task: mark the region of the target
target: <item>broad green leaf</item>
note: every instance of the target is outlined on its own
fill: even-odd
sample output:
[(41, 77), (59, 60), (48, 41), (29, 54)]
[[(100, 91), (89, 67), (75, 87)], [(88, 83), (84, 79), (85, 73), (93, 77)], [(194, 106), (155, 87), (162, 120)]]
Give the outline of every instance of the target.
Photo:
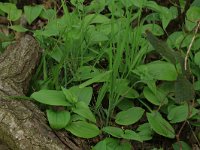
[(66, 111), (57, 111), (49, 110), (48, 108), (47, 112), (47, 116), (49, 123), (51, 127), (51, 128), (59, 130), (60, 129), (65, 128), (68, 123), (69, 123), (70, 117), (70, 112)]
[(98, 14), (90, 14), (86, 16), (83, 20), (86, 26), (87, 25), (97, 23), (101, 23), (99, 24), (104, 23), (109, 23), (110, 21), (111, 20), (104, 15)]
[(159, 36), (163, 35), (164, 33), (163, 29), (158, 25), (156, 24), (147, 24), (145, 25), (142, 26), (142, 31), (144, 34), (146, 30), (150, 30), (154, 35)]
[(121, 142), (117, 139), (111, 138), (107, 138), (97, 143), (92, 149), (93, 150), (112, 150), (117, 148), (120, 143)]
[(10, 26), (9, 28), (15, 31), (20, 32), (25, 32), (29, 30), (20, 25), (12, 25), (14, 26)]
[(194, 82), (194, 89), (198, 91), (200, 90), (200, 80), (196, 80), (198, 81)]
[(89, 123), (88, 123), (84, 121), (75, 121), (77, 122), (72, 122), (65, 127), (66, 130), (70, 132), (74, 135), (78, 137), (85, 138), (91, 138), (95, 137), (100, 134), (100, 131), (96, 125)]
[(60, 63), (64, 55), (64, 51), (65, 47), (60, 46), (56, 45), (54, 47), (49, 54), (49, 56), (56, 60), (59, 64)]
[(103, 131), (113, 136), (113, 137), (122, 138), (122, 136), (124, 133), (122, 129), (115, 127), (109, 126), (105, 126), (107, 127), (102, 128), (102, 132)]
[(182, 103), (186, 101), (189, 101), (194, 99), (194, 95), (195, 93), (193, 84), (184, 76), (183, 75), (179, 75), (175, 83), (175, 99), (177, 103)]
[(175, 65), (177, 62), (176, 63), (177, 59), (177, 55), (171, 48), (170, 49), (166, 43), (160, 40), (149, 31), (148, 30), (146, 31), (147, 37), (147, 38), (156, 51), (161, 54), (164, 58), (170, 61)]
[(184, 44), (182, 43), (185, 37), (184, 33), (181, 31), (176, 31), (178, 32), (174, 32), (168, 36), (167, 43), (173, 48), (177, 48), (177, 49)]
[(72, 111), (77, 114), (95, 123), (96, 123), (96, 118), (95, 117), (88, 106), (83, 102), (78, 102), (74, 105), (76, 106), (72, 108)]
[(175, 81), (177, 78), (177, 73), (176, 69), (174, 65), (170, 63), (162, 61), (156, 61), (143, 65), (138, 66), (135, 71), (140, 73), (138, 74), (140, 74), (152, 77), (152, 79), (160, 80), (171, 81)]
[(126, 142), (121, 142), (119, 146), (117, 146), (115, 150), (132, 150), (132, 145), (130, 143)]
[(91, 1), (90, 5), (86, 6), (84, 6), (87, 14), (87, 12), (102, 12), (104, 9), (106, 5), (106, 0), (100, 0), (102, 1), (96, 0), (92, 0), (94, 1)]
[(104, 82), (108, 80), (112, 71), (107, 71), (105, 72), (100, 74), (96, 76), (91, 79), (88, 80), (80, 85), (78, 86), (81, 88), (83, 88), (94, 83), (99, 82)]
[(140, 8), (142, 8), (142, 6), (148, 1), (146, 0), (141, 0), (137, 1), (133, 0), (131, 1), (135, 4), (133, 5)]
[(68, 102), (72, 103), (72, 104), (77, 102), (78, 100), (76, 96), (68, 89), (66, 89), (62, 87), (62, 90), (64, 94), (65, 95)]
[(131, 150), (132, 148), (131, 144), (127, 142), (120, 142), (120, 140), (111, 138), (107, 138), (105, 139), (102, 141), (101, 141), (95, 145), (96, 146), (91, 149), (94, 150), (114, 150), (112, 149), (117, 150)]
[(170, 119), (170, 123), (176, 123), (181, 122), (186, 120), (188, 116), (188, 105), (186, 104), (180, 106), (176, 106), (170, 109), (167, 117), (168, 119), (169, 121)]
[(144, 97), (150, 102), (155, 105), (159, 105), (158, 106), (162, 104), (166, 104), (168, 102), (167, 95), (160, 91), (161, 90), (154, 89), (154, 93), (149, 87), (145, 87), (143, 91)]
[(72, 114), (71, 117), (71, 121), (70, 119), (71, 122), (82, 121), (86, 121), (86, 118), (83, 117), (77, 114)]
[(130, 108), (134, 107), (134, 104), (132, 100), (130, 99), (124, 99), (118, 103), (117, 106), (120, 110), (128, 110)]
[(163, 118), (159, 112), (152, 112), (150, 113), (146, 113), (148, 121), (151, 127), (156, 133), (169, 138), (174, 138), (175, 136), (175, 132), (172, 126)]
[[(165, 7), (161, 7), (161, 10), (159, 14), (161, 19), (163, 28), (166, 29), (166, 28), (170, 22), (172, 20), (176, 18), (177, 14), (176, 8), (174, 6), (174, 10), (171, 6), (171, 9), (169, 9)], [(173, 14), (174, 13), (176, 14)]]
[(152, 139), (153, 131), (151, 128), (150, 124), (149, 123), (145, 123), (140, 125), (139, 126), (137, 129), (138, 133), (143, 141), (151, 140)]
[(115, 86), (114, 93), (115, 91), (117, 95), (118, 94), (123, 97), (128, 98), (132, 98), (130, 99), (134, 98), (137, 98), (139, 95), (137, 91), (132, 88), (131, 89), (128, 85), (129, 83), (130, 82), (124, 79), (118, 79), (116, 83), (116, 88)]
[(199, 67), (200, 65), (200, 52), (197, 52), (195, 55), (194, 59), (195, 65), (196, 63)]
[(90, 87), (79, 88), (78, 86), (74, 86), (69, 89), (62, 88), (62, 90), (65, 95), (67, 100), (71, 103), (75, 103), (79, 101), (81, 101), (85, 103), (87, 105), (89, 105), (90, 101), (92, 97), (92, 92), (93, 94), (92, 88)]
[(93, 91), (91, 87), (89, 87), (79, 88), (79, 86), (74, 86), (70, 88), (69, 91), (75, 96), (76, 96), (77, 101), (83, 102), (88, 106), (92, 98)]
[(122, 138), (130, 140), (135, 140), (136, 141), (143, 142), (139, 134), (131, 130), (125, 130), (123, 136), (122, 134)]
[(1, 3), (0, 1), (0, 10), (1, 10), (9, 15), (7, 16), (8, 20), (12, 21), (16, 21), (17, 20), (21, 17), (22, 11), (23, 10), (17, 9), (17, 8), (15, 4), (9, 3)]
[(92, 66), (82, 66), (79, 68), (78, 69), (75, 75), (74, 80), (75, 81), (80, 81), (92, 78), (100, 74), (100, 71), (94, 67)]
[(40, 17), (46, 19), (51, 20), (56, 18), (56, 11), (53, 9), (46, 9), (48, 10), (44, 9), (43, 10), (40, 15)]
[(130, 140), (134, 140), (142, 142), (142, 140), (139, 135), (140, 134), (138, 134), (135, 132), (131, 130), (124, 130), (124, 131), (121, 129), (116, 127), (108, 126), (106, 127), (105, 127), (101, 130), (103, 131), (113, 136), (113, 137), (122, 138)]
[(192, 30), (197, 24), (198, 20), (199, 22), (200, 16), (199, 18), (200, 14), (200, 7), (193, 6), (189, 8), (186, 14), (186, 26), (188, 30)]
[(193, 6), (200, 7), (200, 1), (198, 0), (194, 0), (192, 4), (190, 5)]
[(43, 6), (39, 5), (35, 5), (37, 6), (24, 6), (24, 10), (25, 16), (29, 24), (31, 24), (40, 14), (43, 8)]
[(188, 144), (183, 141), (179, 141), (175, 143), (171, 146), (173, 146), (173, 150), (181, 150), (179, 149), (186, 150), (192, 150), (192, 149)]
[(35, 92), (31, 95), (31, 99), (32, 98), (41, 103), (49, 105), (62, 106), (70, 106), (70, 105), (67, 101), (65, 97), (65, 96), (62, 91), (50, 90), (41, 90), (37, 92)]
[(122, 111), (117, 114), (115, 118), (115, 122), (120, 125), (130, 125), (136, 123), (142, 116), (144, 112), (144, 109), (143, 109), (139, 107), (134, 107), (127, 110), (123, 111)]

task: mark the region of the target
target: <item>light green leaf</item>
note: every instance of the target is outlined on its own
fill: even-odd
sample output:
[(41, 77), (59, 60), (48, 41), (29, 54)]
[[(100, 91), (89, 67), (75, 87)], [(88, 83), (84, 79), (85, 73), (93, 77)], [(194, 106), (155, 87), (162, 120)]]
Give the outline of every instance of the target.
[(47, 112), (47, 116), (49, 123), (51, 127), (51, 128), (59, 130), (60, 129), (65, 128), (68, 123), (69, 123), (70, 117), (70, 112), (66, 111), (56, 111), (58, 112), (51, 110), (48, 109)]
[(100, 71), (94, 67), (92, 66), (82, 66), (79, 68), (78, 69), (75, 75), (74, 80), (75, 81), (80, 81), (92, 78), (100, 74)]
[(178, 76), (176, 69), (174, 65), (170, 63), (162, 61), (156, 61), (143, 65), (138, 66), (134, 71), (138, 72), (138, 74), (146, 75), (147, 77), (149, 76), (153, 78), (153, 79), (160, 80), (171, 81), (175, 81), (177, 78), (177, 74)]
[(112, 71), (107, 71), (105, 72), (100, 74), (95, 77), (93, 77), (93, 78), (88, 80), (80, 85), (79, 84), (79, 88), (83, 88), (96, 82), (104, 82), (108, 80)]
[(29, 30), (20, 25), (13, 25), (9, 27), (11, 29), (18, 32), (25, 32)]
[(142, 142), (142, 140), (140, 136), (135, 132), (131, 130), (124, 130), (124, 131), (121, 129), (116, 127), (108, 126), (106, 127), (105, 127), (101, 130), (103, 131), (113, 136), (113, 137), (122, 138), (130, 140), (134, 140)]
[(114, 150), (112, 149), (117, 150), (131, 150), (132, 148), (131, 144), (127, 142), (121, 142), (117, 139), (109, 138), (104, 139), (103, 141), (101, 141), (95, 145), (96, 146), (91, 149), (94, 150)]
[(119, 112), (116, 116), (115, 121), (117, 124), (122, 125), (130, 125), (136, 123), (142, 116), (144, 112), (144, 109), (143, 109), (139, 107), (135, 107), (128, 109), (129, 110)]
[(186, 120), (188, 116), (188, 105), (186, 104), (180, 106), (176, 106), (170, 109), (168, 113), (168, 117), (167, 115), (168, 120), (170, 120), (170, 123), (176, 123), (181, 122)]
[(73, 94), (69, 89), (66, 89), (62, 87), (62, 90), (63, 92), (66, 97), (67, 101), (69, 101), (71, 103), (76, 103), (78, 100), (76, 96), (74, 95)]
[(197, 22), (200, 18), (199, 15), (200, 17), (200, 7), (193, 6), (189, 8), (186, 14), (186, 26), (188, 30), (192, 30), (197, 24)]
[(78, 102), (74, 105), (76, 106), (72, 108), (72, 111), (77, 114), (95, 123), (96, 123), (96, 118), (95, 117), (88, 106), (83, 102)]
[(53, 9), (46, 9), (48, 10), (44, 9), (43, 10), (40, 15), (40, 17), (46, 19), (51, 20), (56, 18), (56, 11)]
[(7, 16), (8, 20), (12, 21), (16, 21), (17, 20), (21, 17), (22, 11), (23, 10), (17, 9), (17, 8), (15, 4), (9, 3), (1, 3), (0, 1), (0, 10), (1, 10), (9, 15)]
[(92, 96), (93, 92), (92, 87), (89, 87), (79, 88), (79, 86), (74, 86), (70, 88), (69, 91), (75, 96), (76, 96), (77, 101), (83, 102), (88, 106), (92, 98)]
[(158, 25), (156, 24), (145, 24), (147, 25), (143, 25), (142, 28), (143, 33), (145, 33), (146, 30), (150, 30), (154, 35), (159, 36), (163, 35), (164, 33), (163, 29)]
[(175, 132), (172, 126), (163, 118), (159, 112), (152, 112), (150, 113), (145, 114), (147, 115), (147, 117), (148, 121), (152, 129), (157, 133), (163, 136), (170, 138), (174, 138), (175, 136)]
[(155, 105), (159, 105), (158, 106), (162, 104), (166, 104), (168, 102), (167, 95), (160, 91), (161, 90), (154, 89), (154, 91), (152, 91), (149, 87), (145, 87), (143, 91), (144, 97), (150, 102)]
[(38, 5), (34, 6), (24, 6), (24, 10), (25, 16), (29, 24), (31, 24), (40, 14), (43, 8), (43, 6), (41, 5)]
[(74, 135), (78, 137), (85, 138), (91, 138), (95, 137), (100, 134), (100, 132), (97, 126), (93, 124), (85, 122), (86, 121), (75, 121), (77, 122), (73, 122), (69, 124), (65, 127), (66, 130), (70, 132)]
[(130, 82), (124, 79), (118, 79), (116, 83), (115, 90), (113, 91), (117, 93), (115, 94), (118, 94), (123, 97), (128, 98), (132, 98), (130, 99), (134, 98), (137, 98), (139, 95), (137, 91), (132, 88), (131, 89), (128, 85), (129, 83)]
[[(175, 6), (174, 8), (172, 7), (169, 9), (165, 7), (161, 7), (159, 14), (161, 19), (163, 28), (166, 29), (166, 28), (172, 19), (173, 20), (175, 17), (176, 19), (177, 13)], [(176, 14), (173, 14), (174, 13)]]
[(102, 132), (103, 131), (113, 136), (113, 137), (122, 138), (122, 136), (124, 133), (122, 129), (115, 127), (109, 126), (105, 126), (107, 127), (102, 128)]
[(110, 19), (104, 15), (98, 14), (90, 14), (86, 16), (83, 20), (86, 26), (87, 25), (97, 23), (99, 24), (104, 23), (109, 23), (110, 21)]
[(120, 143), (120, 141), (116, 139), (111, 138), (107, 138), (97, 143), (92, 149), (93, 150), (112, 150), (117, 148)]
[(64, 106), (70, 106), (70, 105), (67, 101), (65, 97), (65, 96), (62, 91), (50, 90), (41, 90), (37, 92), (35, 92), (31, 95), (31, 99), (32, 98), (41, 103), (49, 105)]
[(125, 130), (123, 135), (122, 136), (124, 139), (133, 140), (137, 141), (142, 142), (142, 140), (139, 134), (131, 130)]

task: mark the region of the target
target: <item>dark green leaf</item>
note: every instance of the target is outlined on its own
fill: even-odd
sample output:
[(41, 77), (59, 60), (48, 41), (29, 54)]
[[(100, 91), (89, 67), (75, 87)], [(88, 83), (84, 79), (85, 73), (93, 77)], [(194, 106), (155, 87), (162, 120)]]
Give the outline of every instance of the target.
[(179, 149), (186, 150), (192, 150), (192, 149), (188, 144), (183, 141), (179, 141), (177, 142), (172, 145), (174, 150), (181, 150)]
[(184, 76), (183, 75), (179, 75), (176, 82), (175, 83), (175, 99), (177, 103), (183, 103), (181, 102), (189, 101), (194, 99), (194, 95), (195, 93), (193, 84)]
[(174, 51), (171, 48), (170, 49), (166, 43), (160, 40), (149, 31), (147, 29), (146, 34), (147, 34), (147, 38), (156, 51), (168, 60), (170, 61), (174, 64), (176, 64), (176, 57), (177, 57)]

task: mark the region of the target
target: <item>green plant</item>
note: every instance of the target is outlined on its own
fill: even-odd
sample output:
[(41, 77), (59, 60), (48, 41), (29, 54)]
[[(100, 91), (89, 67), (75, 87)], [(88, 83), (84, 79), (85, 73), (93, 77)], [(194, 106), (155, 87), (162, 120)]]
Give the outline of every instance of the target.
[[(40, 64), (34, 78), (34, 86), (37, 91), (30, 96), (37, 101), (47, 106), (47, 116), (50, 126), (55, 129), (65, 129), (76, 136), (84, 138), (92, 138), (101, 134), (112, 136), (112, 138), (105, 138), (93, 147), (94, 150), (107, 149), (131, 149), (131, 141), (143, 142), (152, 140), (154, 134), (158, 134), (164, 137), (178, 140), (173, 145), (173, 149), (185, 148), (189, 148), (188, 144), (182, 141), (180, 135), (185, 125), (199, 126), (199, 85), (200, 71), (199, 67), (200, 63), (199, 42), (200, 37), (198, 32), (199, 24), (200, 8), (197, 1), (193, 2), (188, 10), (185, 10), (186, 3), (180, 0), (180, 6), (174, 5), (167, 7), (158, 5), (155, 1), (145, 0), (136, 1), (134, 0), (119, 1), (93, 0), (89, 5), (85, 6), (82, 0), (71, 0), (71, 3), (74, 7), (74, 11), (69, 12), (64, 0), (62, 0), (63, 15), (57, 18), (55, 9), (44, 9), (40, 4), (33, 7), (25, 6), (23, 12), (19, 10), (12, 4), (4, 4), (0, 6), (0, 10), (8, 14), (8, 18), (11, 22), (17, 20), (23, 13), (30, 25), (39, 17), (47, 20), (47, 24), (40, 29), (32, 31), (35, 36), (44, 50)], [(185, 20), (185, 24), (179, 30), (168, 35), (168, 30), (167, 28), (172, 21), (180, 16), (180, 10), (186, 13)], [(28, 30), (20, 25), (11, 25), (10, 28), (19, 32), (24, 32)], [(148, 57), (153, 55), (157, 54), (153, 61)], [(164, 37), (168, 36), (166, 42), (159, 39)], [(11, 8), (19, 13), (14, 14), (10, 9)], [(144, 9), (148, 12), (144, 16)], [(174, 128), (175, 124), (179, 128)]]
[(76, 86), (75, 86), (68, 89), (62, 88), (62, 91), (48, 90), (41, 90), (32, 94), (31, 97), (38, 101), (38, 102), (49, 105), (54, 107), (47, 109), (47, 117), (49, 121), (50, 125), (53, 129), (61, 129), (63, 128), (75, 135), (79, 137), (86, 138), (91, 138), (96, 136), (100, 133), (98, 127), (93, 123), (97, 123), (95, 117), (91, 111), (90, 110), (88, 106), (92, 97), (92, 89), (89, 87), (83, 88), (81, 89)]

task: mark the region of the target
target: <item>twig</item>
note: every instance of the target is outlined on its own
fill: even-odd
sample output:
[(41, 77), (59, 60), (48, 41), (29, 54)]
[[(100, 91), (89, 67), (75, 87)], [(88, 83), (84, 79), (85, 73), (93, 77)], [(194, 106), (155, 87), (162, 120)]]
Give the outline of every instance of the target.
[(193, 44), (197, 34), (198, 30), (200, 26), (200, 20), (199, 20), (196, 28), (195, 31), (194, 35), (191, 41), (186, 54), (185, 58), (184, 67), (186, 71), (187, 69), (187, 62), (189, 55), (189, 54), (191, 50), (191, 48)]

